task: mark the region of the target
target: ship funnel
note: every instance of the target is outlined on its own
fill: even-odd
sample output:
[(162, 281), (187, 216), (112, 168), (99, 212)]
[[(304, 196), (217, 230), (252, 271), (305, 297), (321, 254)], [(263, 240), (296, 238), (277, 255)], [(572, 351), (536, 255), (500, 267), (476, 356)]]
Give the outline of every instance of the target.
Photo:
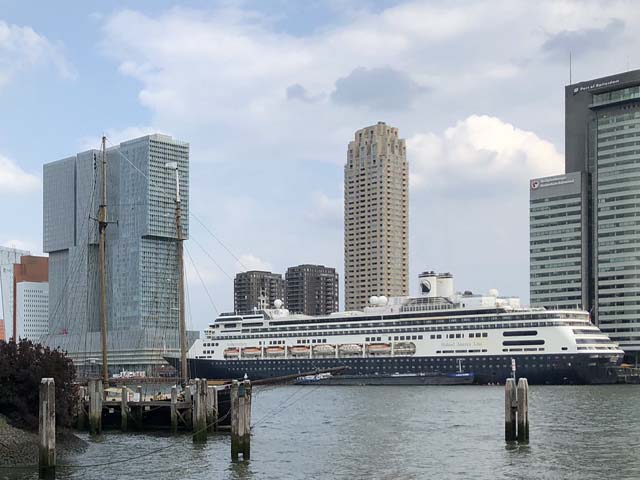
[(421, 296), (430, 298), (437, 297), (452, 297), (454, 293), (453, 277), (451, 273), (437, 273), (433, 271), (425, 271), (419, 275), (419, 288)]
[(453, 297), (454, 293), (453, 277), (451, 273), (442, 273), (437, 275), (437, 292), (438, 296), (450, 298)]
[(437, 276), (435, 272), (431, 271), (429, 272), (424, 272), (419, 275), (419, 287), (421, 296), (428, 297), (437, 297)]

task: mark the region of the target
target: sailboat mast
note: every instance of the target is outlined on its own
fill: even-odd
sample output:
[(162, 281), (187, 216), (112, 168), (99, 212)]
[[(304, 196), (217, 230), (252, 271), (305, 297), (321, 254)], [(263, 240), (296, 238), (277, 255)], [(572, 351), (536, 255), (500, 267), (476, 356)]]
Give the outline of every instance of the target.
[(176, 164), (176, 219), (177, 237), (178, 243), (177, 247), (178, 265), (178, 283), (179, 317), (179, 329), (181, 378), (185, 385), (188, 379), (187, 356), (186, 324), (185, 319), (184, 284), (183, 245), (182, 218), (181, 204), (179, 186), (179, 175), (177, 163)]
[(107, 349), (107, 329), (106, 306), (106, 274), (105, 265), (106, 261), (105, 248), (107, 220), (107, 187), (106, 148), (106, 137), (102, 136), (102, 198), (98, 213), (99, 229), (99, 264), (100, 286), (100, 305), (101, 327), (102, 365), (102, 378), (105, 389), (108, 388), (109, 375), (108, 374)]

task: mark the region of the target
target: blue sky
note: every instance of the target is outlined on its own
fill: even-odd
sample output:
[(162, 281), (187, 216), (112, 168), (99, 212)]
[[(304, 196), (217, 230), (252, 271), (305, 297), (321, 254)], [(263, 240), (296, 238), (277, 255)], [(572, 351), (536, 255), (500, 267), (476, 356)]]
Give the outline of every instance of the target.
[[(528, 299), (528, 178), (563, 172), (563, 87), (568, 81), (568, 51), (573, 51), (575, 81), (639, 67), (637, 32), (640, 14), (634, 1), (526, 1), (496, 0), (453, 2), (429, 1), (351, 1), (171, 2), (167, 1), (109, 2), (0, 2), (0, 244), (42, 251), (41, 165), (98, 144), (103, 131), (113, 143), (158, 130), (191, 143), (191, 209), (235, 255), (231, 255), (193, 219), (191, 237), (207, 250), (206, 255), (194, 241), (187, 245), (219, 310), (232, 309), (232, 276), (244, 266), (280, 271), (299, 263), (321, 263), (342, 269), (342, 171), (347, 145), (355, 130), (382, 120), (396, 126), (407, 140), (411, 187), (410, 230), (411, 282), (424, 269), (453, 271), (459, 288), (483, 291), (492, 288)], [(215, 313), (192, 266), (188, 265), (192, 326), (202, 328)]]

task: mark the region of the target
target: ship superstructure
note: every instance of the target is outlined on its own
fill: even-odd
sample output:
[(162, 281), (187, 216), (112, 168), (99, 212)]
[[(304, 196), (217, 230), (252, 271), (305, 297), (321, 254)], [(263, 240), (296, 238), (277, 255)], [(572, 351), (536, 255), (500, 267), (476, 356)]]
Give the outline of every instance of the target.
[(454, 293), (452, 275), (426, 272), (419, 276), (420, 295), (416, 297), (371, 297), (369, 306), (362, 311), (349, 311), (323, 316), (291, 315), (278, 300), (273, 308), (247, 315), (222, 314), (206, 329), (204, 338), (195, 342), (188, 355), (192, 376), (205, 376), (209, 378), (266, 378), (346, 366), (350, 375), (452, 373), (461, 369), (473, 372), (478, 383), (501, 382), (511, 374), (514, 359), (519, 375), (525, 376), (533, 383), (608, 383), (616, 381), (614, 368), (620, 361), (624, 352), (591, 322), (587, 311), (567, 309), (522, 308), (518, 298), (500, 296), (494, 289), (484, 296), (468, 292)]

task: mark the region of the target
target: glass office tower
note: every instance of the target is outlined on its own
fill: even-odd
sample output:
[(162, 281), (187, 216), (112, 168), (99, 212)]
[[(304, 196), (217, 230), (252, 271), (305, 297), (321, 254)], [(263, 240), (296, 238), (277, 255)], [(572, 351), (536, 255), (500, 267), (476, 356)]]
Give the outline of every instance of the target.
[[(583, 217), (581, 224), (581, 267), (583, 275), (579, 285), (582, 308), (591, 312), (593, 321), (626, 351), (628, 360), (637, 362), (640, 358), (640, 69), (565, 86), (565, 168), (567, 175), (581, 175), (580, 210)], [(540, 233), (541, 211), (533, 211), (544, 202), (558, 203), (556, 189), (537, 188), (531, 195), (531, 304), (546, 305), (546, 299), (561, 297), (561, 292), (553, 293), (542, 291), (539, 276), (545, 262), (552, 262), (550, 257), (543, 260), (534, 242)], [(543, 280), (564, 289), (563, 271), (546, 268), (551, 274)], [(536, 186), (542, 186), (546, 179), (535, 179)], [(565, 220), (572, 220), (571, 211), (567, 210)], [(567, 204), (559, 210), (573, 208)]]
[(587, 252), (586, 243), (588, 236), (586, 229), (586, 204), (582, 202), (583, 181), (586, 177), (580, 171), (569, 174), (530, 180), (530, 300), (532, 305), (550, 308), (577, 308), (588, 309), (588, 288), (583, 287), (588, 285), (588, 258), (582, 256)]
[[(107, 150), (107, 208), (106, 251), (108, 348), (110, 369), (145, 370), (152, 374), (154, 368), (164, 364), (163, 353), (176, 353), (178, 346), (178, 286), (179, 276), (177, 254), (175, 163), (179, 172), (183, 222), (183, 238), (189, 238), (189, 145), (164, 135), (155, 134), (124, 142)], [(66, 349), (77, 364), (83, 365), (101, 358), (98, 265), (98, 211), (101, 195), (101, 151), (91, 150), (44, 166), (44, 250), (50, 256), (49, 273), (50, 291), (48, 344)]]

